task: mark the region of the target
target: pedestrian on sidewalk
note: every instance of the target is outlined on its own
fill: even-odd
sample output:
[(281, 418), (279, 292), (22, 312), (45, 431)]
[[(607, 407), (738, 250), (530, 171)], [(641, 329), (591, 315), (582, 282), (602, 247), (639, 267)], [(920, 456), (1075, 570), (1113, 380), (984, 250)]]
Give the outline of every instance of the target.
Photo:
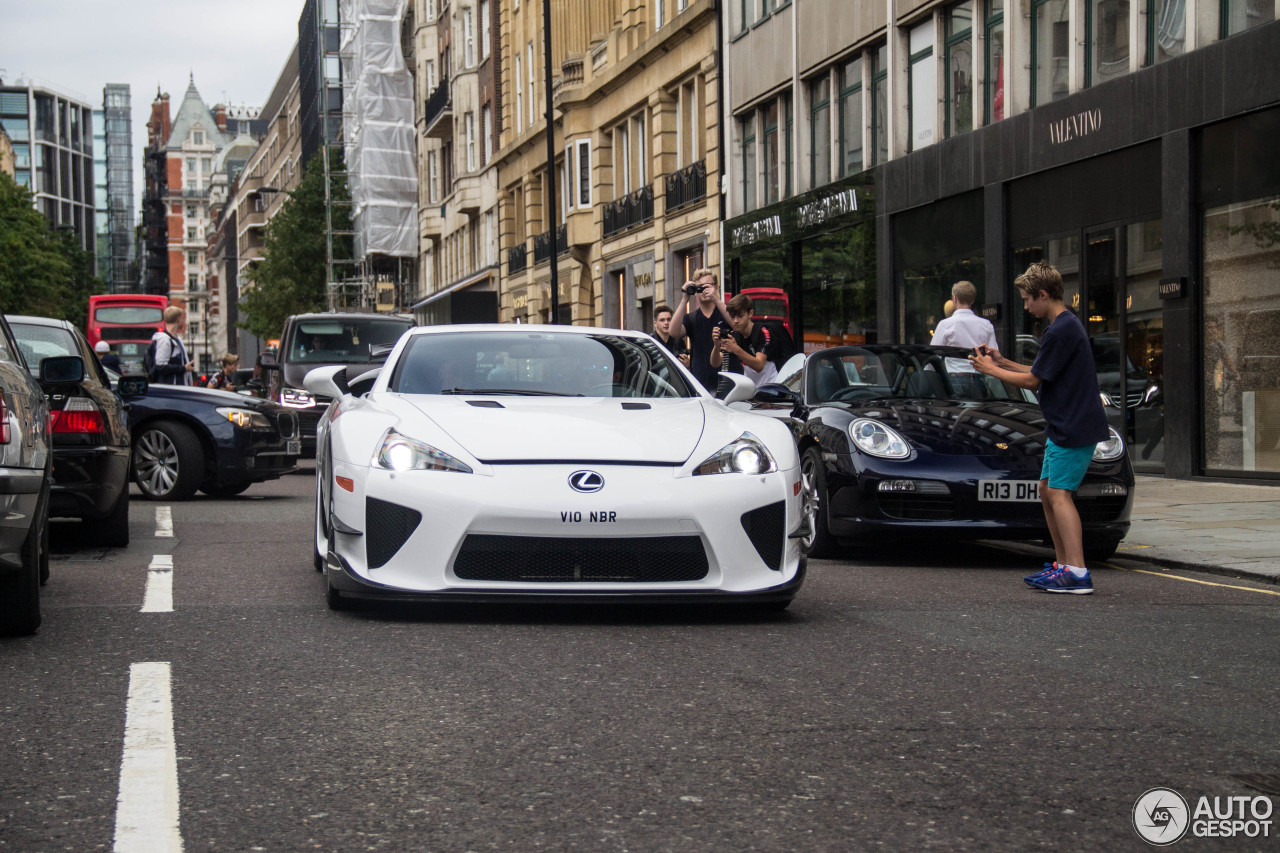
[(977, 371), (1036, 393), (1046, 422), (1046, 444), (1039, 488), (1040, 498), (1054, 546), (1056, 560), (1043, 571), (1024, 579), (1030, 587), (1052, 593), (1091, 594), (1094, 587), (1085, 563), (1082, 526), (1073, 498), (1089, 466), (1096, 445), (1108, 438), (1108, 426), (1100, 397), (1091, 345), (1082, 321), (1063, 302), (1063, 283), (1060, 273), (1044, 260), (1033, 264), (1015, 280), (1027, 312), (1047, 323), (1034, 364), (1028, 367), (1009, 360), (988, 347), (979, 345), (969, 360)]

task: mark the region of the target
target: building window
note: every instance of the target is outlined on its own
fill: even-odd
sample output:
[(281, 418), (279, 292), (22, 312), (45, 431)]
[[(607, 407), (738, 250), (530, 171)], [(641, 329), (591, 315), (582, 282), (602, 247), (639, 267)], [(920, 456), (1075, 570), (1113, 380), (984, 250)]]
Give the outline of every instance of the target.
[(1147, 0), (1148, 15), (1147, 52), (1147, 65), (1154, 64), (1185, 54), (1185, 0)]
[(464, 66), (471, 69), (476, 63), (474, 17), (472, 8), (465, 8), (462, 10), (463, 28), (464, 60)]
[(987, 0), (987, 16), (985, 22), (986, 37), (984, 51), (984, 91), (985, 123), (989, 124), (1003, 120), (1005, 115), (1004, 106), (1004, 86), (1003, 63), (1004, 41), (1003, 9), (1002, 0)]
[(745, 31), (755, 23), (756, 17), (756, 5), (759, 0), (739, 0), (741, 17), (741, 30)]
[(428, 200), (432, 203), (437, 203), (440, 197), (439, 190), (439, 150), (433, 150), (428, 153)]
[(751, 113), (742, 123), (743, 155), (743, 194), (744, 210), (749, 211), (756, 208), (756, 146), (755, 114)]
[(683, 167), (695, 162), (702, 157), (700, 142), (702, 135), (703, 107), (702, 103), (700, 79), (696, 78), (680, 86), (676, 94), (678, 116), (677, 125), (677, 167)]
[(654, 0), (655, 6), (655, 30), (659, 29), (664, 25), (665, 21), (666, 0)]
[(971, 131), (973, 127), (973, 53), (972, 46), (973, 0), (966, 0), (950, 8), (946, 18), (945, 64), (946, 104), (946, 125), (948, 137)]
[(811, 186), (816, 187), (831, 182), (831, 135), (830, 82), (829, 75), (825, 74), (809, 84), (810, 112), (811, 168)]
[(523, 83), (521, 58), (518, 52), (515, 58), (515, 89), (516, 95), (515, 126), (517, 133), (522, 129), (523, 113)]
[(424, 67), (426, 82), (426, 87), (428, 92), (434, 92), (437, 84), (436, 79), (435, 63), (434, 60), (426, 60)]
[(862, 61), (859, 56), (842, 65), (839, 72), (839, 125), (840, 177), (846, 177), (863, 171), (863, 152)]
[(480, 7), (480, 33), (481, 55), (482, 60), (488, 58), (491, 52), (491, 28), (490, 5), (489, 0), (481, 0)]
[(778, 104), (776, 99), (761, 110), (763, 122), (764, 196), (763, 202), (766, 206), (778, 201), (780, 188), (780, 158), (778, 146)]
[(583, 139), (576, 142), (577, 153), (576, 159), (577, 173), (577, 206), (588, 209), (592, 204), (591, 197), (591, 149), (589, 140)]
[(937, 95), (937, 67), (933, 48), (934, 38), (934, 23), (930, 20), (913, 28), (909, 34), (909, 114), (910, 120), (909, 137), (911, 141), (910, 150), (914, 151), (926, 147), (936, 141)]
[(464, 118), (466, 146), (467, 172), (473, 172), (478, 168), (477, 155), (475, 118), (474, 113), (469, 111), (465, 114)]
[(187, 238), (188, 242), (192, 242), (198, 240), (197, 232), (197, 228), (193, 227), (189, 227), (187, 230)]
[(1031, 29), (1031, 107), (1042, 105), (1066, 97), (1069, 93), (1070, 3), (1066, 0), (1032, 0)]
[(1130, 52), (1129, 38), (1130, 4), (1128, 0), (1091, 0), (1086, 9), (1086, 25), (1089, 31), (1089, 39), (1086, 45), (1086, 73), (1085, 86), (1091, 86), (1128, 73)]
[(203, 145), (205, 140), (204, 139), (204, 132), (201, 130), (194, 130), (193, 133), (193, 143), (197, 145)]
[(487, 165), (492, 158), (493, 149), (492, 144), (492, 136), (493, 132), (492, 121), (492, 111), (490, 105), (485, 104), (482, 109), (483, 157), (484, 155), (483, 165)]
[(198, 265), (199, 259), (198, 252), (194, 251), (189, 251), (187, 254), (187, 264), (190, 266), (194, 266)]
[(641, 110), (616, 127), (613, 134), (614, 172), (615, 197), (620, 197), (640, 188), (647, 184), (646, 141), (646, 121), (645, 112)]
[[(200, 290), (199, 276), (195, 274), (188, 275), (188, 291), (196, 291)], [(192, 330), (194, 335), (195, 331), (196, 330)]]
[(527, 45), (527, 65), (529, 74), (528, 85), (528, 119), (531, 127), (536, 121), (536, 114), (534, 81), (536, 76), (535, 69), (535, 60), (534, 47), (531, 40)]
[(1276, 20), (1275, 0), (1222, 0), (1222, 34), (1224, 38)]
[(888, 161), (889, 156), (888, 127), (888, 53), (887, 46), (882, 45), (875, 50), (872, 80), (872, 106), (871, 131), (873, 160), (871, 165), (878, 165)]

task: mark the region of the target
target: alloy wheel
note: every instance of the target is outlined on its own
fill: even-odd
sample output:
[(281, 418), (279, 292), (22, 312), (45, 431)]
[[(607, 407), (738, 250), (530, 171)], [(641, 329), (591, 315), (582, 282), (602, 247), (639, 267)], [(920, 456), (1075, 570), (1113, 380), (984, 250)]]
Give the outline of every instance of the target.
[(168, 435), (158, 430), (149, 430), (140, 436), (135, 446), (134, 464), (139, 485), (151, 495), (162, 496), (172, 491), (177, 481), (180, 469), (178, 450)]

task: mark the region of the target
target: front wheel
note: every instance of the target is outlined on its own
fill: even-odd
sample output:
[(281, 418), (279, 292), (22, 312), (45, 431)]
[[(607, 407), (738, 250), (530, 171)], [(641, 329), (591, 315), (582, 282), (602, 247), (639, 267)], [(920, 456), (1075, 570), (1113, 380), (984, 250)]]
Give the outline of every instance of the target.
[(827, 496), (825, 480), (825, 467), (819, 448), (811, 447), (804, 454), (801, 464), (802, 490), (802, 508), (809, 526), (809, 535), (801, 540), (801, 546), (806, 555), (814, 557), (822, 557), (828, 555), (835, 550), (836, 542), (829, 529), (828, 523)]
[(152, 500), (179, 501), (189, 499), (196, 491), (204, 477), (204, 456), (199, 439), (187, 426), (170, 421), (158, 421), (146, 425), (136, 435), (133, 445), (133, 467), (135, 481), (146, 498)]
[(209, 496), (215, 498), (227, 498), (236, 496), (247, 490), (252, 483), (248, 482), (242, 482), (225, 485), (206, 485), (200, 487), (200, 491)]
[(48, 532), (47, 498), (43, 492), (37, 505), (34, 519), (25, 539), (21, 551), (21, 568), (20, 572), (0, 574), (0, 635), (19, 636), (34, 634), (41, 624), (40, 595), (42, 560), (47, 559)]

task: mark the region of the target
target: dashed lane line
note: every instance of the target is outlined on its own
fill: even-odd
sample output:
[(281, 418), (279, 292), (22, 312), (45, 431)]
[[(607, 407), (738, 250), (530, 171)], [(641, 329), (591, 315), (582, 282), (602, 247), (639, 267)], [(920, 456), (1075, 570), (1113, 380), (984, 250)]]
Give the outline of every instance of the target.
[(171, 554), (154, 554), (149, 565), (143, 605), (140, 612), (146, 613), (173, 612), (172, 580), (173, 576), (173, 558)]
[(171, 507), (166, 505), (161, 505), (156, 507), (156, 523), (155, 538), (173, 538), (173, 524)]
[(171, 693), (171, 667), (169, 662), (143, 662), (131, 664), (125, 720), (125, 732), (118, 793), (114, 841), (114, 853), (181, 853), (183, 846), (179, 821), (179, 794)]

